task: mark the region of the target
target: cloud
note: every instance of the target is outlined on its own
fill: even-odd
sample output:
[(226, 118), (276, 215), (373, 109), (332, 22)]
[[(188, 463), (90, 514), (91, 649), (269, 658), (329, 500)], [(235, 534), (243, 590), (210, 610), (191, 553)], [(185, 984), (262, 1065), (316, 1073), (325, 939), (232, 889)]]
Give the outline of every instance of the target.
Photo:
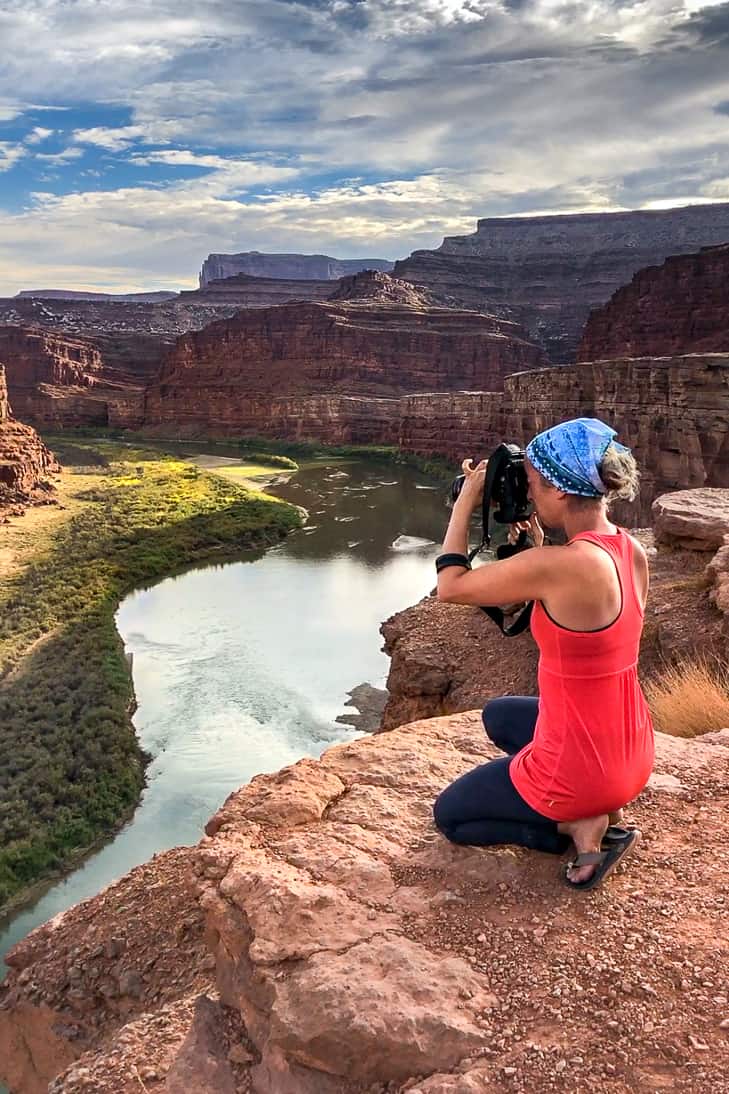
[(71, 146), (57, 153), (47, 154), (36, 153), (35, 159), (51, 165), (60, 165), (72, 162), (82, 157), (84, 153), (82, 149)]
[[(535, 211), (638, 207), (653, 202), (722, 197), (729, 177), (729, 4), (678, 0), (240, 0), (203, 0), (183, 11), (176, 0), (73, 0), (15, 0), (0, 11), (5, 66), (0, 76), (0, 113), (15, 111), (18, 86), (31, 101), (52, 106), (83, 105), (85, 120), (63, 138), (87, 149), (90, 170), (113, 157), (112, 177), (126, 180), (122, 189), (38, 197), (26, 215), (1, 218), (0, 249), (12, 267), (36, 245), (36, 224), (42, 224), (51, 248), (37, 258), (65, 268), (66, 252), (85, 273), (115, 253), (119, 285), (144, 278), (192, 279), (204, 254), (213, 249), (310, 249), (396, 258), (418, 246), (435, 246), (446, 233), (471, 231), (478, 217)], [(53, 152), (61, 164), (78, 152)], [(13, 143), (3, 160), (23, 155)], [(154, 167), (153, 182), (143, 184), (147, 167)]]
[(32, 145), (40, 143), (53, 135), (54, 130), (52, 129), (36, 126), (26, 138), (26, 143)]
[(20, 143), (0, 141), (0, 173), (10, 170), (26, 153), (24, 146)]

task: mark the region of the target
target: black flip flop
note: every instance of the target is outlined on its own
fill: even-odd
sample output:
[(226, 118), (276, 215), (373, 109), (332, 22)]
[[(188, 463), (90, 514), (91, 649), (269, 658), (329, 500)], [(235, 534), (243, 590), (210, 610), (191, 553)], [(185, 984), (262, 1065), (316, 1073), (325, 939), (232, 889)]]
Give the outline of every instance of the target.
[[(587, 891), (597, 886), (610, 874), (624, 856), (636, 846), (641, 837), (640, 829), (624, 829), (617, 826), (610, 826), (602, 840), (600, 852), (592, 852), (579, 854), (566, 865), (562, 876), (565, 883), (569, 888), (581, 891)], [(594, 864), (596, 868), (591, 876), (583, 882), (573, 882), (569, 880), (568, 870)]]

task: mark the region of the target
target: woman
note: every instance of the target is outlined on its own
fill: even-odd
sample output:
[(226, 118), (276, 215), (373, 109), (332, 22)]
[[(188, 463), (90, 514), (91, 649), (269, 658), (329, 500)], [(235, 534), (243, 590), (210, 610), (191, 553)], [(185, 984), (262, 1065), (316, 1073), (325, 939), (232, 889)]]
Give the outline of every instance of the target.
[[(507, 697), (490, 701), (483, 712), (487, 735), (507, 754), (464, 775), (440, 794), (434, 809), (436, 825), (453, 842), (478, 845), (515, 844), (560, 855), (573, 842), (577, 853), (565, 869), (564, 880), (575, 889), (590, 889), (602, 881), (639, 839), (639, 830), (617, 827), (621, 808), (641, 791), (650, 776), (653, 760), (653, 733), (649, 712), (637, 678), (637, 659), (648, 585), (648, 564), (642, 545), (608, 519), (607, 504), (612, 498), (634, 498), (638, 475), (632, 454), (614, 441), (615, 431), (597, 419), (581, 418), (560, 424), (536, 436), (526, 448), (526, 470), (534, 512), (529, 522), (535, 548), (471, 571), (465, 556), (470, 518), (482, 499), (486, 461), (472, 469), (470, 460), (464, 463), (465, 482), (453, 510), (443, 547), (446, 565), (438, 575), (438, 599), (453, 603), (493, 606), (534, 599), (531, 630), (539, 649), (539, 698)], [(568, 540), (565, 546), (545, 546), (542, 526), (563, 530)]]

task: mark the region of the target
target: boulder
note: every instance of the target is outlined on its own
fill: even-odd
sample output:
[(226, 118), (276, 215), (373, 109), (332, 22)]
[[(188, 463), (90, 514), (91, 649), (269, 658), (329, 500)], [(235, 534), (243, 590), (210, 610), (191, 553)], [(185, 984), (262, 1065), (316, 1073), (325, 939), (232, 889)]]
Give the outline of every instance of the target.
[(723, 543), (725, 535), (729, 533), (729, 488), (700, 488), (678, 491), (661, 495), (654, 502), (652, 508), (656, 542), (664, 545), (699, 551), (716, 551)]

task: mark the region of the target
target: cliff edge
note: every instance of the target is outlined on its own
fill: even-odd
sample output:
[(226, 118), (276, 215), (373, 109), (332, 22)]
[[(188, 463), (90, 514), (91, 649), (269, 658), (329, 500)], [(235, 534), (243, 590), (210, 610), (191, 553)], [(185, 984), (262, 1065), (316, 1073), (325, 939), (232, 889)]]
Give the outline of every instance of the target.
[(262, 775), (226, 800), (197, 849), (170, 851), (31, 934), (7, 957), (12, 970), (0, 994), (0, 1068), (16, 1094), (51, 1094), (108, 1093), (287, 1094), (448, 1094), (577, 1091), (605, 1094), (666, 1089), (714, 1094), (729, 1084), (727, 940), (719, 925), (726, 913), (726, 813), (729, 802), (729, 729), (690, 741), (658, 735), (656, 773), (629, 815), (644, 830), (643, 842), (624, 869), (593, 895), (573, 893), (560, 882), (557, 858), (513, 848), (476, 849), (451, 846), (432, 828), (432, 799), (452, 779), (496, 752), (485, 740), (478, 711), (416, 723), (330, 749), (318, 761), (306, 759), (273, 775)]

